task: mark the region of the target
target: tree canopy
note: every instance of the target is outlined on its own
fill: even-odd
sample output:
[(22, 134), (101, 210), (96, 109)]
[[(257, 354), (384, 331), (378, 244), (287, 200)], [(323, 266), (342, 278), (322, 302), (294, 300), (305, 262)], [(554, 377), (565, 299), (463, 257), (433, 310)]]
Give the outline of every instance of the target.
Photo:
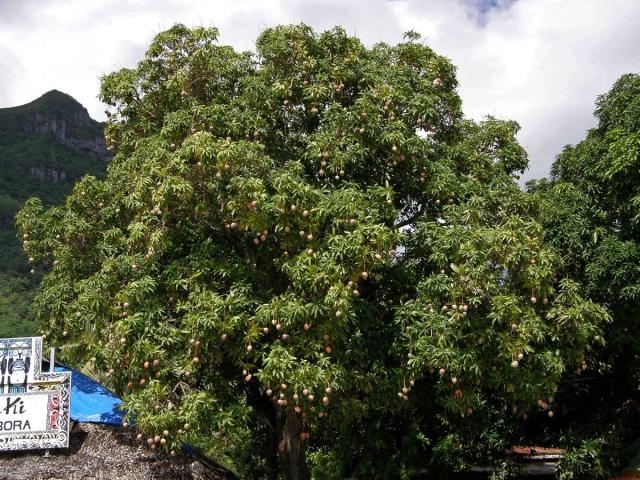
[[(31, 199), (17, 217), (30, 260), (48, 269), (35, 304), (50, 343), (63, 346), (64, 357), (94, 372), (125, 397), (130, 416), (150, 446), (173, 449), (185, 440), (203, 447), (239, 472), (308, 479), (310, 469), (341, 477), (373, 467), (371, 454), (346, 459), (356, 446), (337, 432), (357, 424), (378, 435), (365, 441), (390, 450), (394, 469), (404, 468), (406, 459), (444, 450), (478, 434), (466, 425), (487, 421), (494, 412), (523, 420), (529, 415), (554, 417), (554, 395), (564, 371), (585, 368), (585, 355), (603, 342), (602, 326), (609, 318), (604, 308), (584, 298), (536, 218), (535, 199), (519, 190), (514, 177), (527, 166), (526, 154), (516, 141), (517, 123), (489, 118), (479, 123), (463, 119), (454, 66), (411, 34), (399, 45), (377, 44), (370, 48), (338, 28), (318, 34), (305, 25), (268, 28), (257, 38), (255, 55), (217, 44), (218, 30), (177, 25), (157, 36), (137, 66), (104, 76), (100, 98), (110, 106), (106, 137), (115, 153), (106, 180), (84, 177), (62, 207), (45, 209), (37, 199)], [(385, 416), (404, 419), (398, 435), (380, 435)], [(253, 464), (241, 461), (248, 451), (259, 452)]]

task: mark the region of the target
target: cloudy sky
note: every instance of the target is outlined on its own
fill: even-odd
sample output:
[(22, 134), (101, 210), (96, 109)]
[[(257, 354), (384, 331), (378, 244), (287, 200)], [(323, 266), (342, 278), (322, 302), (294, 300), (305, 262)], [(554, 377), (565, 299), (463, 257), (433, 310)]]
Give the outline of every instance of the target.
[(95, 119), (104, 120), (103, 108), (97, 98), (100, 76), (123, 66), (130, 66), (140, 59), (153, 35), (177, 22), (193, 25), (216, 26), (221, 30), (221, 41), (243, 50), (250, 49), (261, 29), (278, 24), (304, 22), (319, 30), (341, 25), (369, 45), (378, 41), (399, 42), (404, 31), (414, 30), (422, 34), (425, 42), (457, 66), (464, 111), (468, 117), (479, 118), (486, 114), (517, 120), (521, 125), (520, 140), (530, 154), (530, 169), (525, 178), (544, 177), (555, 156), (565, 144), (579, 141), (593, 124), (594, 97), (608, 90), (617, 77), (626, 72), (640, 72), (640, 0), (237, 0), (233, 1), (195, 0), (0, 0), (0, 108), (26, 103), (54, 88), (68, 93), (84, 104)]

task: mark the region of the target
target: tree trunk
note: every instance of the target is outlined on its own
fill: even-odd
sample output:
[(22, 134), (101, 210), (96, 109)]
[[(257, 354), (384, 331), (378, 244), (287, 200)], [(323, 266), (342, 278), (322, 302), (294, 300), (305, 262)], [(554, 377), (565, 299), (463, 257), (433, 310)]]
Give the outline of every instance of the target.
[(283, 480), (309, 480), (310, 477), (306, 462), (304, 448), (300, 435), (302, 432), (302, 424), (301, 420), (292, 407), (279, 410), (277, 420), (277, 426), (278, 452)]
[(277, 409), (273, 400), (259, 390), (257, 381), (254, 377), (250, 382), (245, 383), (248, 404), (255, 410), (258, 416), (267, 426), (268, 432), (265, 445), (263, 445), (263, 450), (266, 455), (266, 478), (273, 480), (279, 480), (281, 471), (277, 447), (278, 443), (277, 420)]

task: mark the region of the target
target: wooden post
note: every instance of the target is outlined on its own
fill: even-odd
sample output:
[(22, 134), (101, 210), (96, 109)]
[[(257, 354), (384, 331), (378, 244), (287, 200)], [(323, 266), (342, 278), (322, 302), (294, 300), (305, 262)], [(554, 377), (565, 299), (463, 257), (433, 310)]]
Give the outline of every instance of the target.
[[(49, 373), (53, 373), (55, 369), (55, 347), (51, 347), (50, 349), (49, 366)], [(45, 449), (44, 456), (44, 457), (48, 457), (50, 453), (50, 449)]]

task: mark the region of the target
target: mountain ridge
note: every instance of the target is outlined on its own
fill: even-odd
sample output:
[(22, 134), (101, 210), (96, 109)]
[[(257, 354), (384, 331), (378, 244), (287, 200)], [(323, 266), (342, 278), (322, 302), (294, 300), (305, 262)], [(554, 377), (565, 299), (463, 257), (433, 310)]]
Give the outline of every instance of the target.
[(0, 108), (0, 144), (15, 141), (15, 135), (25, 136), (50, 133), (54, 135), (57, 140), (69, 146), (83, 150), (106, 159), (110, 157), (103, 134), (104, 124), (93, 120), (86, 109), (70, 95), (57, 90), (51, 90), (38, 98), (24, 105), (4, 108)]

